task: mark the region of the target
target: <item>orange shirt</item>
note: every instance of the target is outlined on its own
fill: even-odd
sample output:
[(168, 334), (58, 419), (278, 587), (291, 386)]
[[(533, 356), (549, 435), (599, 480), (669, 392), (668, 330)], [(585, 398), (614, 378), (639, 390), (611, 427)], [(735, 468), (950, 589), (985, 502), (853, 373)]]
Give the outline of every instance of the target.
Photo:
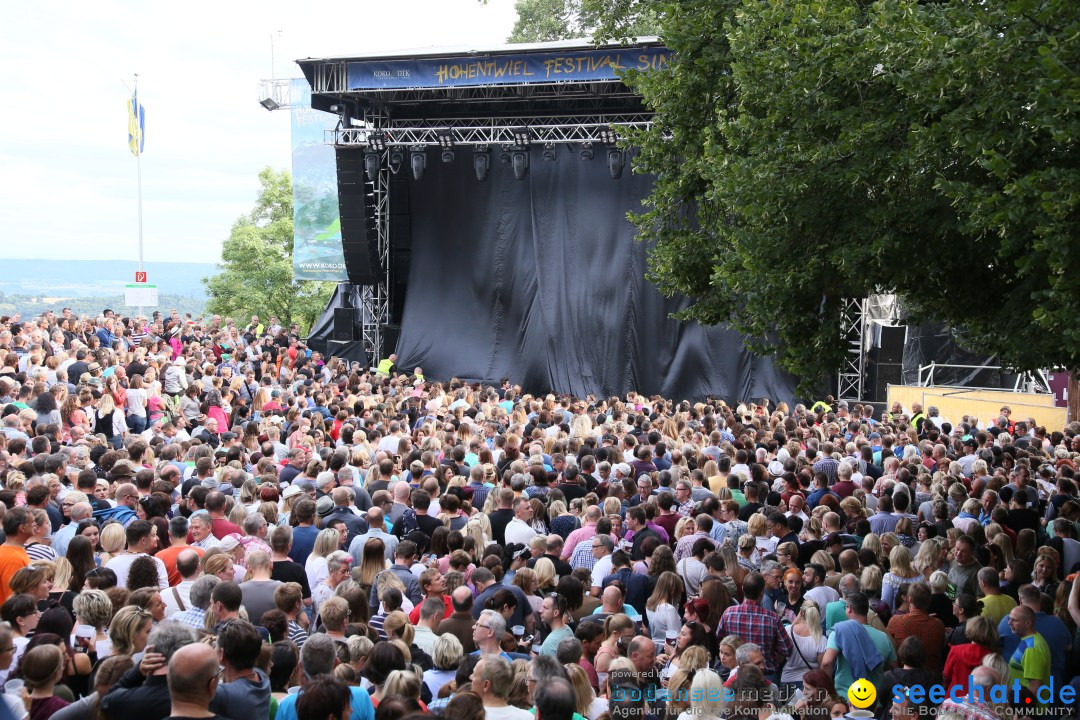
[(10, 584), (12, 577), (18, 570), (31, 564), (31, 560), (23, 547), (4, 544), (0, 546), (0, 605), (12, 595)]
[(156, 558), (161, 560), (167, 569), (168, 580), (170, 587), (178, 585), (182, 580), (176, 566), (178, 555), (183, 551), (189, 549), (193, 550), (202, 558), (206, 551), (200, 547), (186, 546), (170, 547), (155, 554)]

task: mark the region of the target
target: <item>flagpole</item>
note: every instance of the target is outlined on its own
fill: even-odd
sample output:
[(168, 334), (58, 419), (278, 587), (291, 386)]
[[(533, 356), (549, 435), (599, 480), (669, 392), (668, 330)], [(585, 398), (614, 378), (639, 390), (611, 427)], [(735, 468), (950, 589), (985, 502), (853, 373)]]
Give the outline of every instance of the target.
[[(142, 130), (139, 120), (139, 108), (136, 100), (135, 114), (138, 136), (136, 140), (137, 176), (138, 228), (138, 269), (140, 273), (144, 272), (143, 231), (143, 214), (141, 170)], [(135, 72), (135, 97), (137, 100), (137, 90), (138, 74)], [(137, 308), (137, 316), (142, 314), (143, 308), (140, 304)]]
[[(137, 193), (138, 201), (138, 268), (139, 272), (144, 272), (143, 235), (143, 218), (142, 195), (141, 168), (141, 136), (136, 145), (139, 150), (136, 155), (137, 159), (138, 189)], [(135, 77), (135, 89), (137, 98), (137, 81), (138, 75), (136, 72)], [(138, 108), (136, 107), (136, 113), (138, 113)]]

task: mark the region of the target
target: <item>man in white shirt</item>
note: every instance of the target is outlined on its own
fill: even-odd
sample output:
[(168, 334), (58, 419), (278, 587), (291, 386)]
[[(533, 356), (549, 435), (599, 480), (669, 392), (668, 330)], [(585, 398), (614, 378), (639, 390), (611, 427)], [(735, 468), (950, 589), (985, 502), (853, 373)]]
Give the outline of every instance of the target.
[(507, 524), (504, 535), (507, 545), (514, 544), (522, 544), (526, 545), (538, 534), (529, 524), (534, 513), (528, 500), (522, 497), (516, 500), (514, 506), (515, 517)]
[(595, 561), (591, 573), (591, 594), (595, 597), (599, 597), (604, 578), (612, 573), (612, 554), (614, 550), (614, 542), (609, 535), (596, 535), (591, 540), (591, 547)]
[[(139, 557), (148, 555), (157, 550), (156, 526), (145, 520), (135, 520), (126, 528), (127, 546), (127, 552), (112, 558), (105, 566), (114, 571), (117, 577), (117, 587), (126, 587), (131, 564)], [(159, 588), (164, 589), (168, 587), (167, 569), (161, 560), (151, 556), (157, 568)]]
[(182, 579), (179, 584), (163, 591), (160, 596), (166, 605), (166, 618), (171, 617), (174, 613), (186, 611), (192, 607), (190, 599), (190, 591), (195, 582), (201, 575), (201, 567), (200, 556), (194, 550), (188, 549), (177, 554), (176, 568)]

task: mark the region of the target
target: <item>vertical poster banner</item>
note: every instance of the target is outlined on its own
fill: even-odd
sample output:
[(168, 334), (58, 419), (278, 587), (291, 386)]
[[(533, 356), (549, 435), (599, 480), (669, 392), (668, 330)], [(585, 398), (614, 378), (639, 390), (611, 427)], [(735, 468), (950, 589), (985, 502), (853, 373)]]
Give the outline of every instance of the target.
[(347, 282), (347, 275), (344, 261), (339, 213), (335, 156), (333, 148), (325, 143), (325, 131), (336, 126), (336, 115), (314, 110), (311, 106), (310, 87), (305, 79), (293, 79), (290, 85), (294, 230), (293, 267), (295, 280)]

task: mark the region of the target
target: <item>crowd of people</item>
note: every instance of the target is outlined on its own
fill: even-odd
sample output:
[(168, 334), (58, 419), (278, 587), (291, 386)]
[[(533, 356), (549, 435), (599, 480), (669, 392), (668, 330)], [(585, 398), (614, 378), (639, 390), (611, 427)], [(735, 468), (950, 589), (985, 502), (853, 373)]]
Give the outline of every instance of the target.
[[(637, 719), (906, 717), (934, 712), (981, 720), (1034, 711), (1064, 717), (1075, 713), (1068, 689), (1080, 687), (1080, 582), (1080, 500), (1077, 495), (1080, 423), (1048, 430), (1003, 408), (997, 418), (942, 418), (935, 408), (887, 408), (824, 399), (811, 405), (674, 401), (635, 394), (609, 398), (531, 395), (504, 379), (498, 387), (399, 371), (392, 356), (374, 369), (319, 355), (276, 320), (149, 316), (76, 318), (67, 309), (32, 319), (0, 316), (0, 685), (0, 718), (76, 720), (219, 718), (238, 720), (394, 720), (439, 715), (459, 720), (606, 720)], [(867, 704), (848, 691), (865, 679), (877, 692)]]

